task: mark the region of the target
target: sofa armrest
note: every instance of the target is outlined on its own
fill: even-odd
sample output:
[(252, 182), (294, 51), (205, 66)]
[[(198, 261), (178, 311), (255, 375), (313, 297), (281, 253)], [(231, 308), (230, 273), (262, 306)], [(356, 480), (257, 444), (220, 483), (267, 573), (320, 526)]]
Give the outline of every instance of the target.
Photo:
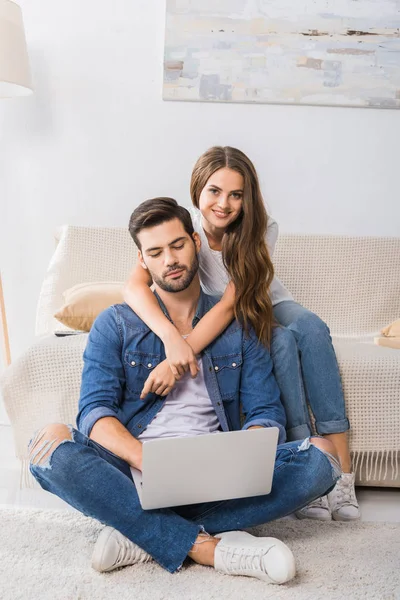
[(28, 454), (27, 446), (35, 431), (47, 424), (54, 422), (70, 424), (75, 424), (79, 398), (83, 360), (82, 356), (87, 340), (88, 334), (81, 334), (62, 337), (51, 335), (41, 338), (34, 344), (3, 373), (0, 383), (6, 410), (12, 425), (17, 458), (26, 461)]

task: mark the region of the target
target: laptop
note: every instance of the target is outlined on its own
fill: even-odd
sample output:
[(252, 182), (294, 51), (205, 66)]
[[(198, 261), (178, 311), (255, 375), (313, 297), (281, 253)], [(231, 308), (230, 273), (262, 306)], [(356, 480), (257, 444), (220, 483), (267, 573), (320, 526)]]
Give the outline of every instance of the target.
[(142, 472), (131, 467), (132, 476), (143, 509), (147, 510), (263, 495), (269, 494), (271, 490), (279, 431), (277, 427), (245, 431), (224, 432), (186, 437), (162, 438), (143, 442)]

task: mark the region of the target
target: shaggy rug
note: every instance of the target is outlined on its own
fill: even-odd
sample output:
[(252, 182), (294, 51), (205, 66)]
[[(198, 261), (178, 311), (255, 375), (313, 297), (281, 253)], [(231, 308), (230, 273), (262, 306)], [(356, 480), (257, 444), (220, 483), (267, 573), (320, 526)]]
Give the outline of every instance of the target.
[(72, 512), (19, 509), (0, 509), (0, 599), (5, 600), (211, 600), (229, 599), (234, 600), (260, 599), (267, 600), (367, 600), (400, 600), (400, 523), (360, 523), (352, 524), (283, 520), (249, 530), (254, 534), (278, 537), (289, 545), (296, 557), (297, 577), (285, 586), (269, 585), (251, 578), (226, 576), (188, 561), (178, 574), (170, 575), (155, 563), (129, 567), (107, 574), (99, 574), (90, 568), (90, 559), (93, 545), (102, 527), (98, 522)]

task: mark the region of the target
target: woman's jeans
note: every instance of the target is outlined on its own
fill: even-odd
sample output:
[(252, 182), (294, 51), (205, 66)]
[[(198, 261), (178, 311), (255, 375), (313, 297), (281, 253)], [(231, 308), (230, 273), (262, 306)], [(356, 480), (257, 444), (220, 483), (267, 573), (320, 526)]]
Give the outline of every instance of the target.
[(300, 439), (311, 435), (311, 427), (307, 404), (307, 399), (315, 418), (317, 434), (321, 435), (345, 432), (349, 429), (349, 422), (346, 416), (344, 399), (338, 365), (329, 330), (326, 324), (315, 314), (293, 301), (284, 301), (274, 306), (274, 315), (277, 322), (284, 327), (274, 327), (271, 346), (271, 354), (274, 365), (274, 373), (281, 392), (281, 400), (286, 411), (288, 440)]
[[(205, 531), (211, 534), (231, 530), (239, 530), (271, 521), (292, 513), (333, 488), (340, 474), (340, 468), (336, 460), (311, 444), (308, 440), (280, 445), (277, 451), (272, 490), (269, 495), (249, 498), (192, 505), (170, 509), (143, 510), (127, 463), (78, 431), (70, 428), (71, 438), (60, 442), (50, 438), (43, 429), (30, 444), (31, 472), (42, 488), (55, 494), (83, 513), (115, 528), (147, 552), (162, 566), (172, 573), (179, 569), (192, 547), (199, 533)], [(44, 456), (50, 448), (49, 457)]]

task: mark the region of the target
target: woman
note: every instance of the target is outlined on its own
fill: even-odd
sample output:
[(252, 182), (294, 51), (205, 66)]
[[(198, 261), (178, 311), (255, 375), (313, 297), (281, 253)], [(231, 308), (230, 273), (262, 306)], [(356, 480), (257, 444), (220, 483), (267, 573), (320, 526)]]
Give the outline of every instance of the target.
[(349, 520), (360, 518), (356, 499), (347, 438), (349, 424), (345, 414), (344, 400), (338, 367), (328, 327), (315, 315), (297, 303), (274, 274), (271, 258), (277, 237), (277, 224), (267, 216), (256, 171), (252, 163), (244, 153), (232, 147), (212, 147), (199, 158), (193, 170), (190, 189), (194, 207), (191, 211), (194, 228), (201, 236), (202, 244), (199, 257), (199, 272), (203, 291), (213, 295), (222, 295), (220, 302), (204, 317), (185, 341), (163, 313), (149, 287), (152, 283), (147, 272), (139, 265), (134, 270), (126, 287), (125, 300), (140, 317), (164, 342), (167, 359), (153, 371), (144, 388), (142, 398), (150, 391), (164, 395), (168, 394), (175, 382), (188, 368), (195, 377), (197, 370), (196, 355), (221, 333), (235, 316), (246, 329), (252, 326), (261, 342), (271, 347), (275, 375), (279, 386), (288, 421), (287, 434), (290, 441), (311, 435), (306, 397), (314, 414), (318, 434), (327, 437), (334, 445), (340, 457), (343, 475), (330, 495), (317, 500), (297, 513), (298, 518)]

